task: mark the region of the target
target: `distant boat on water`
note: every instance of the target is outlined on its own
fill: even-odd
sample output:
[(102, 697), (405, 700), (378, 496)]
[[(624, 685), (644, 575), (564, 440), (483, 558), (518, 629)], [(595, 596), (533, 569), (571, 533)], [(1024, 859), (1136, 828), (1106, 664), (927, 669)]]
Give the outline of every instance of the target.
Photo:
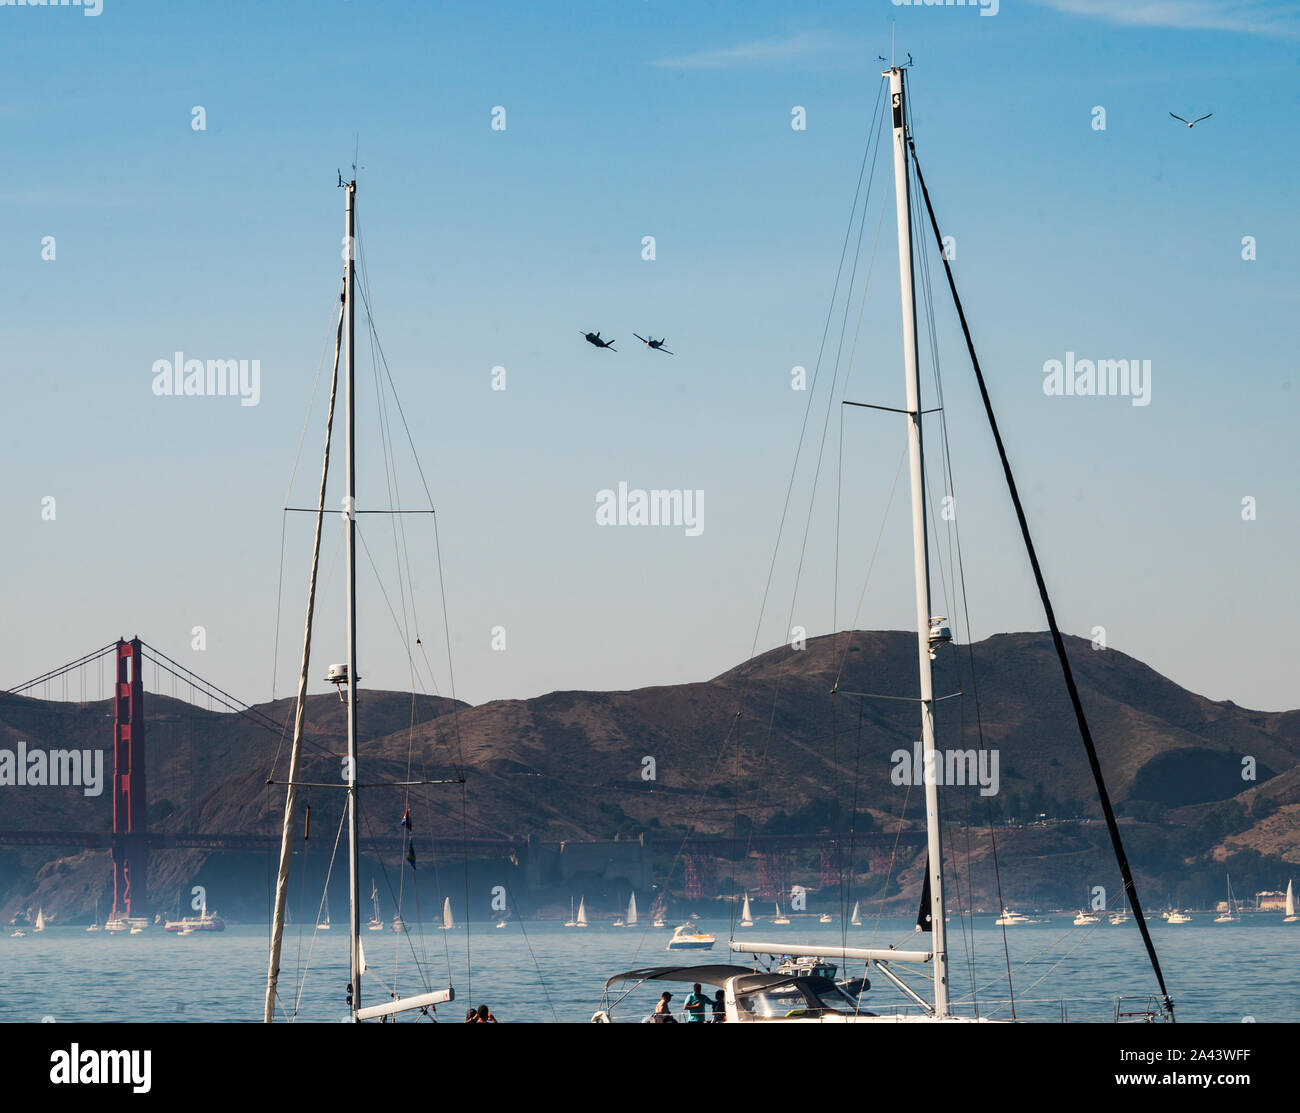
[(772, 921), (773, 925), (788, 925), (791, 921), (782, 912), (780, 902), (775, 903), (776, 914)]
[(443, 931), (453, 930), (455, 926), (449, 897), (444, 899), (441, 928)]
[(739, 926), (744, 927), (753, 927), (753, 923), (749, 899), (747, 892), (744, 899)]
[(373, 906), (373, 912), (368, 924), (368, 930), (375, 931), (383, 931), (383, 925), (380, 908), (378, 891), (372, 876), (372, 890), (371, 895)]
[[(186, 935), (196, 932), (222, 932), (226, 929), (224, 922), (215, 911), (208, 910), (206, 906), (206, 894), (200, 900), (199, 917), (186, 916), (178, 920), (169, 920), (164, 923), (164, 931), (171, 933)], [(137, 925), (133, 920), (129, 921), (133, 933)], [(148, 922), (141, 917), (138, 925), (142, 927)]]
[(1285, 908), (1284, 923), (1292, 923), (1297, 921), (1296, 906), (1293, 891), (1292, 882), (1289, 878), (1286, 892), (1285, 901)]
[(853, 926), (861, 926), (860, 909), (860, 902), (855, 902), (850, 922)]
[(711, 934), (701, 932), (692, 924), (687, 923), (676, 929), (668, 944), (666, 949), (671, 950), (700, 949), (711, 950), (715, 942), (715, 937)]
[(626, 915), (626, 922), (627, 926), (635, 926), (638, 922), (638, 915), (634, 891), (630, 897)]
[(1227, 899), (1225, 911), (1215, 917), (1213, 922), (1218, 923), (1223, 923), (1236, 922), (1240, 920), (1240, 916), (1238, 910), (1238, 904), (1234, 900), (1230, 880), (1230, 875), (1227, 875)]
[(43, 907), (38, 910), (37, 917), (33, 929), (34, 932), (38, 933), (44, 931), (46, 926), (43, 914)]

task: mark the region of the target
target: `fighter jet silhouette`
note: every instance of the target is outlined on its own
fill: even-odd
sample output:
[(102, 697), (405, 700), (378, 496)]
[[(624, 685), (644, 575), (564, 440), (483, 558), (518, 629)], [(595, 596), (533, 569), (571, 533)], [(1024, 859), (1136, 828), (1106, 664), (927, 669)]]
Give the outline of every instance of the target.
[(675, 354), (661, 346), (666, 342), (666, 337), (656, 340), (652, 338), (646, 338), (634, 333), (635, 337), (645, 343), (649, 348), (663, 352), (666, 354)]
[(616, 351), (612, 345), (617, 342), (615, 339), (603, 340), (600, 335), (599, 331), (594, 333), (590, 332), (584, 333), (585, 339), (590, 343), (600, 348), (607, 348), (612, 351)]
[(1169, 114), (1174, 118), (1186, 124), (1188, 128), (1192, 128), (1197, 123), (1209, 118), (1214, 113), (1210, 113), (1189, 122), (1184, 118), (1174, 113), (1170, 112)]

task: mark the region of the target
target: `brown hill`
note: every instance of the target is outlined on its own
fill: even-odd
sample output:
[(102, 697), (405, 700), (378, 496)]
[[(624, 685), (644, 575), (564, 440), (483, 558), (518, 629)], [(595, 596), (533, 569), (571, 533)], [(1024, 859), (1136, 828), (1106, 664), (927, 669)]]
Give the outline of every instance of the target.
[[(896, 756), (917, 738), (915, 635), (900, 632), (859, 632), (812, 639), (804, 650), (775, 649), (705, 682), (616, 692), (556, 692), (528, 700), (495, 701), (476, 707), (396, 692), (364, 691), (360, 717), (365, 781), (467, 777), (464, 784), (413, 790), (410, 804), (422, 835), (584, 840), (650, 833), (667, 866), (683, 832), (828, 832), (858, 808), (858, 827), (889, 831), (920, 822), (920, 789), (895, 783)], [(1070, 638), (1069, 652), (1117, 810), (1129, 820), (1135, 861), (1170, 891), (1191, 876), (1209, 899), (1227, 860), (1243, 886), (1275, 887), (1285, 862), (1300, 862), (1294, 819), (1300, 800), (1300, 712), (1263, 713), (1196, 696), (1127, 655)], [(935, 663), (936, 695), (963, 693), (935, 705), (939, 747), (974, 751), (982, 741), (997, 757), (998, 793), (986, 796), (976, 787), (948, 787), (943, 794), (947, 818), (995, 822), (1022, 833), (1000, 839), (1002, 857), (1022, 843), (1029, 865), (1004, 864), (1004, 874), (1032, 889), (1054, 879), (1068, 893), (1084, 882), (1060, 874), (1070, 855), (1084, 854), (1092, 871), (1113, 870), (1096, 817), (1101, 813), (1048, 635), (1020, 632), (944, 650)], [(265, 785), (269, 770), (284, 776), (288, 743), (244, 718), (152, 695), (147, 701), (150, 828), (163, 832), (277, 833), (284, 790)], [(103, 852), (65, 860), (53, 849), (0, 847), (0, 914), (7, 916), (38, 899), (71, 915), (92, 908)], [(112, 737), (107, 704), (63, 704), (0, 695), (0, 746), (83, 746), (106, 750)], [(110, 794), (87, 800), (78, 790), (0, 788), (0, 829), (109, 830)], [(334, 695), (309, 698), (307, 780), (337, 784), (344, 747), (344, 710)], [(156, 853), (149, 882), (157, 892), (183, 884), (200, 870), (218, 868), (204, 851)], [(393, 834), (407, 798), (403, 789), (367, 793), (363, 828)], [(313, 831), (332, 841), (340, 816), (342, 793), (313, 789)], [(265, 864), (260, 858), (245, 884), (264, 903)], [(293, 714), (291, 700), (257, 709), (281, 724)], [(1054, 821), (1052, 830), (1016, 826), (1042, 813)]]

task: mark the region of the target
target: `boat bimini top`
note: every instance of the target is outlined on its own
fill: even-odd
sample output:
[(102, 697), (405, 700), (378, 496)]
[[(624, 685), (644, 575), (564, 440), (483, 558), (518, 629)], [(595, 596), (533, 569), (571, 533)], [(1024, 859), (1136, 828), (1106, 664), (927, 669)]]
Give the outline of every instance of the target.
[(615, 975), (603, 983), (606, 990), (616, 983), (630, 981), (639, 982), (656, 980), (706, 984), (721, 988), (732, 977), (754, 973), (753, 968), (736, 965), (662, 966), (636, 969)]

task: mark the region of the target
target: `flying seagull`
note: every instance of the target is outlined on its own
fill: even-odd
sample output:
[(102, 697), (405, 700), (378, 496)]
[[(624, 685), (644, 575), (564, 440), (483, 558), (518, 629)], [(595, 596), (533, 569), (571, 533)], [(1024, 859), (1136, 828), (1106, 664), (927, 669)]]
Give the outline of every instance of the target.
[(585, 339), (590, 343), (600, 348), (607, 348), (612, 351), (617, 351), (611, 346), (617, 341), (613, 339), (607, 340), (603, 340), (600, 335), (599, 331), (594, 333), (590, 332), (584, 333)]
[(1210, 113), (1189, 122), (1184, 118), (1174, 113), (1170, 112), (1170, 115), (1174, 118), (1186, 124), (1188, 128), (1192, 128), (1197, 123), (1209, 118), (1214, 113)]
[(661, 346), (666, 342), (666, 337), (655, 340), (653, 337), (647, 338), (634, 333), (636, 338), (646, 344), (649, 348), (663, 352), (666, 354), (675, 354)]

